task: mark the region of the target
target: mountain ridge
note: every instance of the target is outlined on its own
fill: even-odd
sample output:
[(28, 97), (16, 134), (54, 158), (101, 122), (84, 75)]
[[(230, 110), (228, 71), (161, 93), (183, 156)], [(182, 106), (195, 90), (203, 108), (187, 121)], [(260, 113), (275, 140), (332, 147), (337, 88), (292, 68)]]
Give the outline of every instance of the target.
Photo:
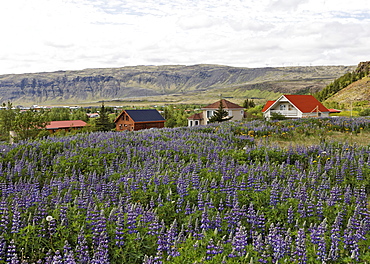
[(0, 102), (12, 101), (19, 104), (23, 103), (34, 104), (82, 103), (98, 101), (119, 101), (142, 100), (205, 103), (222, 93), (234, 97), (236, 101), (240, 101), (253, 91), (256, 96), (264, 100), (282, 93), (301, 93), (314, 92), (320, 90), (333, 80), (346, 73), (354, 70), (357, 66), (307, 66), (252, 68), (207, 64), (198, 64), (194, 65), (129, 66), (117, 68), (93, 68), (76, 71), (64, 71), (33, 73), (0, 75)]

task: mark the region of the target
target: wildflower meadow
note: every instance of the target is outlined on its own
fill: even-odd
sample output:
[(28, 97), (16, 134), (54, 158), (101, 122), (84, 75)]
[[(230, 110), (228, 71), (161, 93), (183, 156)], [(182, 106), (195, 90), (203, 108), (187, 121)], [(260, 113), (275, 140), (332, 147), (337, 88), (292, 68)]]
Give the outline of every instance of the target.
[[(0, 263), (51, 263), (55, 264), (120, 263), (134, 264), (177, 263), (370, 263), (370, 143), (357, 144), (344, 140), (333, 140), (333, 135), (344, 135), (348, 138), (370, 135), (370, 118), (328, 118), (274, 121), (227, 122), (205, 126), (123, 132), (99, 132), (60, 137), (49, 137), (34, 141), (23, 141), (12, 145), (0, 144)], [(317, 144), (291, 144), (297, 136), (307, 141), (318, 139)], [(285, 147), (276, 143), (285, 141)]]

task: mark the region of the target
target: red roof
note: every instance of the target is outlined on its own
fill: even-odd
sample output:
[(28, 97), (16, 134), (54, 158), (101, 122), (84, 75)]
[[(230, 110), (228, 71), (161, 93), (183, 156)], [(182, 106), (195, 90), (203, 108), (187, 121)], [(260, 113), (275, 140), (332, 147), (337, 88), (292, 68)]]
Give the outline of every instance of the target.
[[(310, 95), (283, 95), (287, 100), (303, 113), (308, 113), (316, 111), (325, 112), (329, 112), (329, 110), (317, 100), (314, 96)], [(267, 111), (276, 101), (268, 101), (262, 111), (263, 112)], [(280, 101), (281, 96), (277, 101)]]
[(276, 101), (267, 101), (267, 102), (264, 107), (263, 106), (262, 112), (264, 112)]
[(46, 129), (58, 129), (78, 127), (83, 127), (87, 125), (87, 123), (81, 120), (68, 120), (64, 121), (50, 121), (50, 122), (47, 126), (46, 124)]
[[(236, 104), (224, 99), (221, 100), (224, 110), (225, 109), (245, 109), (237, 104)], [(218, 101), (202, 108), (203, 109), (218, 109), (220, 104), (220, 101)]]
[(187, 119), (196, 120), (202, 120), (203, 118), (203, 114), (201, 113), (197, 113), (193, 115), (187, 118)]
[(320, 112), (329, 112), (329, 110), (317, 100), (314, 96), (310, 95), (284, 95), (287, 99), (303, 113), (309, 113), (315, 111), (317, 107)]

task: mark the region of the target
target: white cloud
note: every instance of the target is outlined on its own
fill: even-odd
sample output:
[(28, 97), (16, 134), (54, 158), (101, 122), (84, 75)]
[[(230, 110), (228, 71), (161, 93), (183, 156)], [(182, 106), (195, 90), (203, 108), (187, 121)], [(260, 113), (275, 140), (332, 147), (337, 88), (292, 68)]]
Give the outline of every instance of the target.
[(342, 0), (231, 0), (227, 1), (205, 0), (36, 0), (13, 0), (0, 2), (0, 21), (2, 37), (0, 44), (0, 74), (60, 70), (70, 70), (97, 67), (117, 67), (129, 65), (154, 64), (180, 64), (213, 63), (236, 66), (259, 67), (265, 66), (338, 64), (351, 65), (370, 59), (366, 57), (370, 52), (369, 42), (370, 30), (370, 6), (368, 0), (357, 0), (356, 4)]

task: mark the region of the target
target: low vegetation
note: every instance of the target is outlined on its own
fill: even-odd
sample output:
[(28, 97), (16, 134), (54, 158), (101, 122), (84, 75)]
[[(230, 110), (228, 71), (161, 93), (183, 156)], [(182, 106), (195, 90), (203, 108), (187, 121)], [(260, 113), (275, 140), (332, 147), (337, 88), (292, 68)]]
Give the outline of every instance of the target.
[(47, 137), (39, 140), (0, 145), (0, 263), (146, 263), (348, 263), (370, 263), (370, 144), (361, 139), (370, 137), (370, 120), (365, 118), (339, 118), (237, 122), (224, 122), (205, 126), (155, 129), (132, 132), (99, 132), (79, 134), (65, 137)]

